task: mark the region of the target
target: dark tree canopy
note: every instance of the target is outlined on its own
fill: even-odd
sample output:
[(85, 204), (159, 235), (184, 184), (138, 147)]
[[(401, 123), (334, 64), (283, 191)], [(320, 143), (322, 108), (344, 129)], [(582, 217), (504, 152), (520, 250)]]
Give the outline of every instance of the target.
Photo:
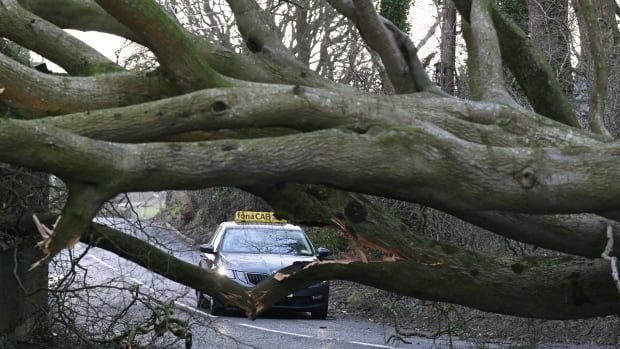
[[(500, 6), (493, 0), (455, 0), (467, 46), (470, 100), (447, 95), (427, 75), (403, 23), (394, 23), (378, 14), (371, 0), (328, 0), (320, 5), (338, 10), (337, 18), (350, 20), (381, 63), (394, 94), (372, 94), (324, 77), (310, 68), (302, 46), (291, 52), (264, 11), (254, 0), (227, 0), (248, 54), (242, 54), (187, 31), (154, 0), (0, 0), (0, 35), (60, 65), (68, 74), (48, 74), (0, 53), (0, 162), (53, 174), (65, 182), (70, 195), (54, 228), (46, 231), (57, 218), (39, 211), (40, 224), (21, 216), (20, 226), (43, 232), (41, 263), (80, 239), (134, 261), (162, 275), (239, 306), (252, 318), (292, 291), (325, 279), (346, 279), (413, 297), (457, 303), (488, 311), (528, 317), (560, 319), (582, 318), (620, 313), (620, 295), (607, 258), (620, 253), (619, 197), (620, 147), (612, 127), (616, 114), (608, 72), (618, 68), (618, 22), (598, 23), (602, 8), (612, 6), (613, 0), (579, 0), (588, 50), (592, 66), (586, 129), (580, 128), (580, 116), (546, 56)], [(361, 252), (356, 260), (318, 262), (286, 268), (248, 291), (229, 280), (172, 257), (153, 246), (115, 230), (91, 223), (104, 201), (122, 192), (203, 188), (214, 186), (235, 186), (265, 199), (281, 217), (308, 225), (334, 225), (349, 235)], [(502, 257), (439, 242), (419, 234), (361, 194), (369, 194), (428, 205), (500, 235), (564, 253), (560, 256)], [(116, 34), (145, 46), (155, 55), (159, 68), (148, 73), (126, 70), (64, 31), (68, 28)], [(526, 102), (516, 100), (507, 87), (508, 75), (517, 82)], [(362, 247), (382, 252), (379, 259), (365, 255)], [(410, 1), (380, 2), (405, 6)]]

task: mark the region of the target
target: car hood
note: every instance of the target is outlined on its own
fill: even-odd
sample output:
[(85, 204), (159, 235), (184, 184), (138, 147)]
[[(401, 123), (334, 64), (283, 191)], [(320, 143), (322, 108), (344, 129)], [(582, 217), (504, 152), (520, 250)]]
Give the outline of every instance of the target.
[(220, 253), (221, 262), (220, 266), (229, 269), (240, 271), (256, 273), (262, 273), (270, 275), (281, 269), (291, 265), (296, 262), (310, 262), (318, 260), (313, 256), (298, 256), (290, 255), (268, 254), (256, 254), (234, 253)]

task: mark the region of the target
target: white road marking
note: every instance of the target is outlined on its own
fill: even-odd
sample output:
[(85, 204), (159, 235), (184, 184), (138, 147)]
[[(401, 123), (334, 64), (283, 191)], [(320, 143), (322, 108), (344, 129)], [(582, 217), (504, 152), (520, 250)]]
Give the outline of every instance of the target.
[(99, 258), (91, 254), (87, 254), (87, 256), (93, 259), (99, 263), (115, 271), (118, 271), (119, 269), (114, 267), (109, 264), (105, 262)]
[[(131, 277), (129, 277), (129, 279), (139, 285), (145, 285), (145, 283), (135, 278)], [(148, 291), (152, 293), (155, 293), (155, 289), (151, 288), (153, 287), (148, 287)]]
[(387, 348), (391, 349), (396, 347), (381, 345), (368, 343), (362, 342), (352, 341), (347, 342), (351, 344), (356, 344), (358, 345), (374, 347), (383, 348)]
[(295, 333), (270, 329), (262, 327), (241, 323), (237, 323), (238, 325), (246, 327), (260, 330), (268, 332), (284, 334), (294, 336), (308, 338), (313, 338), (313, 336)]
[(174, 303), (181, 308), (185, 309), (187, 311), (193, 312), (198, 314), (206, 316), (212, 318), (216, 318), (219, 316), (212, 315), (194, 308), (181, 302), (175, 301)]
[(128, 278), (137, 284), (140, 285), (144, 285), (144, 282), (141, 281), (135, 278), (132, 277)]

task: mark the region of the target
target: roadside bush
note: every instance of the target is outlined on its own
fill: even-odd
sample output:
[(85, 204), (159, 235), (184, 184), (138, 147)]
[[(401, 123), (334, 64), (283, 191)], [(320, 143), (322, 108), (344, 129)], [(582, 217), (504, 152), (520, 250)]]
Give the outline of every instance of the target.
[(337, 258), (343, 254), (347, 249), (348, 243), (346, 238), (343, 233), (332, 227), (323, 227), (319, 228), (315, 227), (306, 227), (305, 230), (315, 248), (324, 247), (330, 250), (331, 256)]

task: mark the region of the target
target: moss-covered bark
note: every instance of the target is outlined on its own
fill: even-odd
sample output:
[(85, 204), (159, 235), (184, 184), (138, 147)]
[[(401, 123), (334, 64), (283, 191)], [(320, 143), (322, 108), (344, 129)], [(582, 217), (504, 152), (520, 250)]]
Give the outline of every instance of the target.
[[(385, 257), (385, 261), (355, 262), (338, 262), (311, 265), (283, 270), (270, 281), (260, 285), (252, 292), (256, 295), (269, 294), (261, 301), (268, 304), (282, 296), (289, 290), (326, 278), (346, 279), (386, 289), (418, 298), (452, 302), (463, 304), (460, 300), (467, 299), (468, 305), (489, 311), (545, 318), (572, 318), (572, 314), (581, 313), (580, 317), (589, 312), (592, 316), (606, 308), (618, 309), (620, 302), (608, 274), (608, 266), (601, 260), (596, 261), (569, 257), (537, 257), (509, 258), (486, 255), (423, 237), (361, 196), (319, 187), (293, 186), (279, 188), (259, 187), (246, 189), (262, 196), (284, 217), (308, 224), (328, 224), (335, 219), (345, 232), (365, 246), (381, 251)], [(603, 295), (608, 300), (599, 306), (591, 303), (592, 297), (596, 298)], [(522, 286), (532, 291), (525, 293), (519, 290)], [(272, 289), (276, 284), (279, 289)]]
[[(35, 114), (53, 115), (133, 104), (166, 97), (178, 94), (178, 90), (162, 77), (156, 74), (147, 76), (135, 73), (124, 72), (100, 75), (89, 77), (72, 77), (46, 74), (21, 64), (4, 55), (0, 54), (0, 86), (5, 87), (1, 97)], [(134, 91), (128, 94), (128, 90)]]

